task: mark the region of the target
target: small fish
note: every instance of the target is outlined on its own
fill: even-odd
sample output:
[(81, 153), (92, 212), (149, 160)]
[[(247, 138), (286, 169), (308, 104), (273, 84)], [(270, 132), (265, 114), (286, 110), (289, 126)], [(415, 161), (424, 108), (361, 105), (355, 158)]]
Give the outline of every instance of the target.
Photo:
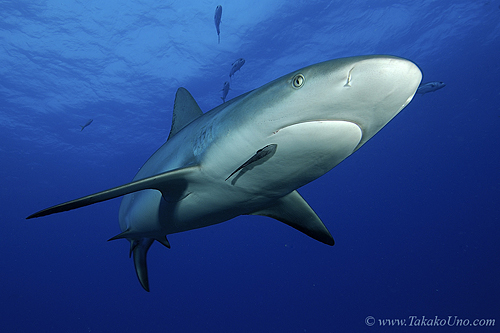
[(93, 119), (89, 119), (83, 126), (79, 125), (81, 126), (81, 131), (83, 131), (83, 129), (90, 125), (93, 121)]
[(251, 164), (263, 159), (264, 158), (269, 155), (272, 155), (268, 157), (271, 157), (275, 153), (277, 148), (277, 144), (270, 144), (260, 149), (249, 159), (229, 175), (225, 180), (226, 181), (236, 173)]
[(219, 4), (216, 8), (214, 16), (214, 20), (217, 33), (218, 37), (218, 42), (220, 45), (220, 27), (222, 12), (222, 6), (220, 5)]
[(230, 85), (228, 81), (225, 81), (222, 89), (222, 96), (221, 98), (225, 104), (225, 99), (227, 96), (230, 89)]
[(431, 82), (430, 82), (423, 84), (420, 85), (417, 90), (416, 93), (424, 95), (426, 93), (433, 92), (442, 88), (445, 86), (445, 82), (433, 81)]
[(232, 67), (229, 75), (230, 79), (235, 73), (237, 71), (244, 65), (245, 61), (246, 60), (242, 58), (238, 58), (232, 65)]

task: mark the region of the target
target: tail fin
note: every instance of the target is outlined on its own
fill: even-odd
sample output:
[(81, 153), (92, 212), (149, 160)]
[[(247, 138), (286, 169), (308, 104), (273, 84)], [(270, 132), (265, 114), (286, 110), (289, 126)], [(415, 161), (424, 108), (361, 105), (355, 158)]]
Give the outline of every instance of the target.
[(149, 284), (147, 266), (147, 253), (152, 244), (156, 240), (160, 243), (170, 249), (170, 244), (166, 237), (146, 238), (128, 238), (132, 235), (129, 230), (127, 230), (109, 239), (109, 241), (119, 239), (125, 238), (130, 241), (130, 245), (129, 258), (133, 253), (133, 258), (136, 274), (142, 287), (149, 292)]
[(136, 273), (140, 283), (144, 289), (148, 292), (150, 291), (149, 286), (148, 274), (147, 267), (147, 253), (153, 242), (154, 242), (154, 238), (140, 238), (142, 239), (131, 240), (131, 250), (133, 254), (133, 259)]

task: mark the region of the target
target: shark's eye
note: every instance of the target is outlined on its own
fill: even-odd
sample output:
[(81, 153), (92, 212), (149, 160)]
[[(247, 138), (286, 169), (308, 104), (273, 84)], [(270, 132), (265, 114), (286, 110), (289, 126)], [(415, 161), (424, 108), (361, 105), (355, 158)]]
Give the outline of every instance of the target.
[(301, 74), (298, 74), (294, 76), (292, 80), (292, 85), (294, 88), (298, 88), (302, 87), (305, 81), (305, 77)]

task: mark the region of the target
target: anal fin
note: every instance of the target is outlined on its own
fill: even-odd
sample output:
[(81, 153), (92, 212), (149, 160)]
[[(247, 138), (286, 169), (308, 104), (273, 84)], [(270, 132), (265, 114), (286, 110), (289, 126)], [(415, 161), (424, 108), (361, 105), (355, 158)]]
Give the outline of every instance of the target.
[(158, 237), (154, 239), (169, 249), (171, 248), (170, 244), (166, 236), (164, 237)]
[(270, 217), (282, 222), (327, 245), (334, 245), (334, 240), (329, 231), (314, 211), (296, 190), (279, 199), (271, 206), (265, 209), (254, 212), (250, 215), (258, 215)]

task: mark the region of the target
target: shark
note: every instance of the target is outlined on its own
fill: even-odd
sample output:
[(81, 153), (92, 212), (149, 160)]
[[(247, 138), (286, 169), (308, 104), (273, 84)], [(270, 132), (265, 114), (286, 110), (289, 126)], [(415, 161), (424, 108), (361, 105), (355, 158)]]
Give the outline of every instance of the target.
[(171, 129), (167, 140), (144, 164), (130, 183), (119, 186), (44, 209), (26, 217), (30, 219), (67, 211), (123, 196), (119, 210), (119, 224), (121, 232), (109, 240), (125, 239), (130, 242), (129, 256), (132, 256), (137, 277), (144, 290), (150, 291), (147, 267), (147, 252), (155, 241), (170, 249), (167, 235), (214, 225), (244, 215), (265, 216), (281, 222), (324, 244), (334, 245), (334, 239), (320, 218), (296, 190), (326, 173), (361, 147), (408, 105), (414, 96), (422, 77), (421, 71), (412, 61), (384, 54), (336, 59), (312, 65), (292, 72), (203, 113), (193, 97), (185, 88), (179, 88), (175, 96)]

